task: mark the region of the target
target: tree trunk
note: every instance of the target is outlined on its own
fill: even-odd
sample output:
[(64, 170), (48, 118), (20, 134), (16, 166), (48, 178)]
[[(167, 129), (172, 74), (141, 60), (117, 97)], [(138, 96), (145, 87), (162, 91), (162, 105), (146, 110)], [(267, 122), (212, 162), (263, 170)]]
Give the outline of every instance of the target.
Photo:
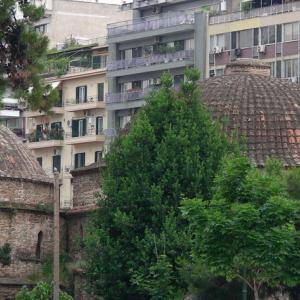
[(253, 285), (254, 299), (256, 300), (260, 300), (259, 295), (258, 288), (256, 283), (255, 280)]

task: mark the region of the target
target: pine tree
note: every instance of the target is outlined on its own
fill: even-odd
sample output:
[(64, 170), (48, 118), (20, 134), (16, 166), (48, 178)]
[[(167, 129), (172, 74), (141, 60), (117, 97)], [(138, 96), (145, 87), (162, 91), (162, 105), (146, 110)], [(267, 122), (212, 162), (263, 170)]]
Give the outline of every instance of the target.
[[(44, 69), (43, 63), (47, 49), (48, 43), (48, 38), (35, 31), (34, 23), (42, 18), (44, 14), (44, 7), (37, 7), (26, 0), (0, 0), (0, 99), (7, 87), (11, 88), (17, 98), (27, 102), (31, 110), (49, 110), (57, 100), (57, 92), (52, 90), (51, 86), (45, 84), (40, 75)], [(18, 19), (17, 7), (18, 6), (23, 17)]]
[(104, 177), (103, 190), (106, 197), (99, 200), (100, 207), (94, 218), (86, 245), (87, 275), (93, 284), (94, 292), (108, 300), (117, 299), (129, 300), (156, 299), (173, 300), (183, 295), (186, 291), (186, 286), (180, 275), (182, 262), (189, 259), (190, 239), (186, 224), (179, 211), (179, 203), (183, 197), (191, 198), (199, 196), (209, 199), (214, 175), (219, 166), (220, 160), (231, 148), (218, 126), (210, 120), (210, 116), (201, 102), (200, 92), (196, 83), (199, 77), (198, 70), (188, 69), (186, 73), (187, 82), (182, 83), (178, 92), (171, 88), (173, 83), (170, 73), (162, 76), (163, 87), (148, 98), (146, 106), (136, 115), (127, 133), (120, 136), (114, 143), (106, 159), (107, 167)]

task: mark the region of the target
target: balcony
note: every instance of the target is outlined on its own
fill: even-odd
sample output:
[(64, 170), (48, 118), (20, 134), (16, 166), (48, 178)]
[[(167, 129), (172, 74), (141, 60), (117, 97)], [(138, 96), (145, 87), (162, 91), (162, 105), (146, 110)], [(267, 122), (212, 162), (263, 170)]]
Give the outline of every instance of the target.
[(106, 103), (111, 104), (117, 103), (121, 103), (138, 100), (142, 100), (145, 97), (150, 94), (151, 90), (152, 89), (147, 89), (143, 90), (139, 90), (127, 92), (117, 93), (106, 94)]
[(88, 129), (83, 135), (74, 137), (73, 135), (72, 137), (72, 132), (69, 132), (65, 134), (65, 144), (69, 145), (73, 145), (86, 143), (99, 142), (104, 142), (105, 138), (103, 131), (102, 131), (98, 133), (97, 134), (95, 129)]
[(35, 131), (32, 133), (27, 135), (28, 145), (29, 149), (37, 149), (54, 147), (58, 147), (63, 146), (64, 133), (63, 129), (53, 129), (49, 130), (45, 130), (42, 132)]
[[(144, 72), (158, 71), (162, 69), (166, 69), (177, 68), (186, 66), (186, 61), (191, 61), (191, 64), (194, 59), (194, 49), (190, 49), (186, 50), (177, 51), (172, 53), (159, 54), (155, 54), (147, 57), (134, 58), (130, 60), (121, 60), (113, 62), (108, 65), (108, 72), (109, 70), (108, 76), (113, 76), (112, 72), (117, 71), (118, 76), (130, 75), (130, 73)], [(132, 72), (128, 69), (134, 69)], [(148, 67), (144, 70), (143, 67)], [(156, 67), (160, 65), (164, 66)], [(167, 66), (164, 64), (168, 64)], [(139, 70), (136, 69), (139, 68)]]
[(143, 32), (146, 36), (150, 32), (173, 27), (181, 25), (194, 25), (194, 12), (187, 12), (189, 13), (182, 12), (181, 14), (171, 15), (165, 14), (158, 17), (153, 17), (142, 19), (136, 19), (118, 23), (108, 24), (108, 38), (112, 38), (120, 36), (124, 39), (129, 39), (128, 33), (129, 34), (135, 33), (139, 33)]
[(41, 111), (25, 111), (24, 114), (25, 117), (30, 118), (36, 117), (45, 116), (49, 114), (56, 114), (61, 115), (59, 114), (64, 114), (64, 107), (53, 107), (48, 113)]
[(69, 112), (79, 111), (83, 110), (96, 109), (104, 109), (105, 107), (105, 103), (104, 101), (100, 101), (98, 100), (98, 96), (90, 96), (84, 101), (80, 101), (76, 99), (72, 99), (68, 100), (65, 101), (65, 110)]
[(299, 11), (300, 9), (300, 2), (292, 2), (290, 3), (289, 3), (274, 5), (258, 8), (252, 9), (248, 11), (241, 11), (222, 15), (218, 15), (210, 17), (209, 20), (209, 25), (225, 23), (242, 20), (254, 18), (259, 17), (264, 17), (283, 13)]

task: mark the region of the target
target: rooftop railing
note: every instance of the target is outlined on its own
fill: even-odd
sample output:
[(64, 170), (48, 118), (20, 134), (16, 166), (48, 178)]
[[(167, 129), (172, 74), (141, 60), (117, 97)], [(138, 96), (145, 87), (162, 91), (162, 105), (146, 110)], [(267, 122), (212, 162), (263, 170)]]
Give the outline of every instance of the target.
[(188, 50), (183, 50), (171, 53), (160, 54), (156, 54), (145, 57), (134, 58), (129, 60), (120, 60), (112, 62), (107, 65), (107, 70), (109, 71), (113, 71), (123, 69), (133, 68), (152, 65), (172, 62), (185, 60), (188, 59), (193, 59), (194, 57), (194, 49), (186, 49)]
[(286, 12), (299, 11), (300, 9), (300, 2), (291, 2), (293, 3), (288, 3), (276, 5), (269, 6), (260, 8), (252, 9), (248, 11), (240, 11), (232, 13), (222, 15), (218, 15), (210, 17), (209, 19), (209, 23), (210, 25), (230, 22), (247, 19), (264, 16), (268, 16), (272, 15), (286, 13)]
[(188, 13), (182, 12), (179, 14), (165, 15), (161, 15), (158, 17), (154, 17), (142, 19), (136, 19), (118, 23), (108, 24), (108, 37), (112, 37), (126, 34), (131, 33), (143, 32), (147, 31), (151, 31), (174, 26), (188, 24), (194, 24), (194, 13), (190, 12)]

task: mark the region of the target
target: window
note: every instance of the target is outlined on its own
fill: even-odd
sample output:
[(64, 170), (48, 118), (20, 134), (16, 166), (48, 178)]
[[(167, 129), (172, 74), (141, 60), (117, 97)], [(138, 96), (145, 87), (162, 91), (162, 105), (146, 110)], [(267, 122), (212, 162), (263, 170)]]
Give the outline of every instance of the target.
[(59, 172), (61, 171), (61, 157), (60, 155), (56, 155), (52, 157), (52, 161), (53, 171), (54, 173), (55, 170)]
[(77, 120), (72, 120), (72, 137), (76, 137), (85, 136), (86, 134), (86, 119), (79, 119)]
[(240, 46), (240, 48), (248, 48), (253, 46), (253, 36), (252, 29), (248, 29), (250, 30), (243, 30), (239, 32)]
[(179, 40), (174, 42), (174, 46), (176, 51), (181, 51), (185, 49), (185, 41), (183, 40)]
[(96, 151), (95, 154), (95, 162), (97, 162), (101, 160), (102, 158), (102, 151)]
[(76, 87), (76, 103), (83, 103), (87, 101), (87, 86), (78, 86), (80, 87)]
[(137, 58), (142, 56), (142, 47), (135, 47), (137, 48), (133, 48), (132, 51), (132, 58)]
[(297, 40), (298, 38), (298, 24), (296, 21), (295, 23), (291, 23), (287, 24), (284, 25), (284, 41), (288, 41)]
[(106, 66), (107, 56), (105, 55), (97, 55), (92, 57), (92, 68), (94, 69), (105, 68)]
[(261, 28), (261, 43), (262, 45), (266, 44), (270, 44), (275, 43), (275, 26), (266, 26)]
[(138, 81), (133, 81), (132, 84), (132, 89), (134, 90), (138, 90), (142, 88), (142, 81), (140, 80)]
[(216, 35), (210, 36), (210, 51), (212, 52), (215, 50), (213, 49), (217, 47), (221, 48), (225, 48), (225, 35), (223, 34), (220, 34)]
[(98, 83), (98, 101), (104, 101), (104, 83)]
[(281, 68), (282, 64), (281, 61), (278, 60), (276, 63), (276, 76), (277, 78), (281, 78), (282, 76), (282, 66)]
[(282, 42), (282, 26), (283, 25), (279, 24), (277, 26), (277, 30), (276, 28), (277, 32), (277, 42)]
[(181, 75), (175, 75), (174, 78), (174, 86), (178, 86), (180, 83), (184, 81), (184, 74), (179, 74)]
[(194, 39), (187, 39), (189, 40), (185, 40), (185, 49), (189, 50), (190, 49), (194, 49)]
[(120, 116), (119, 119), (119, 128), (121, 129), (125, 128), (126, 124), (130, 122), (131, 118), (131, 116), (127, 115), (123, 116)]
[(99, 135), (103, 133), (103, 117), (101, 116), (97, 117), (96, 118), (96, 134)]
[(42, 163), (43, 161), (42, 157), (37, 157), (37, 160), (40, 166), (42, 167)]
[(75, 168), (77, 168), (84, 167), (85, 165), (85, 153), (78, 153), (76, 154), (75, 155)]
[(298, 75), (298, 59), (290, 59), (288, 60), (284, 60), (284, 77), (286, 78), (297, 77)]
[(47, 32), (47, 25), (46, 24), (42, 24), (42, 25), (35, 26), (36, 33), (37, 32), (42, 33), (43, 34)]
[(237, 32), (231, 32), (231, 49), (235, 49), (239, 47), (236, 46), (238, 45), (237, 40)]
[(38, 234), (38, 236), (36, 248), (36, 259), (39, 260), (41, 259), (42, 246), (43, 238), (43, 233), (41, 230)]
[(51, 129), (61, 129), (62, 127), (62, 122), (55, 122), (51, 123), (51, 127), (50, 125)]
[(259, 45), (259, 28), (254, 28), (253, 33), (254, 37), (253, 38), (253, 45), (255, 46)]

